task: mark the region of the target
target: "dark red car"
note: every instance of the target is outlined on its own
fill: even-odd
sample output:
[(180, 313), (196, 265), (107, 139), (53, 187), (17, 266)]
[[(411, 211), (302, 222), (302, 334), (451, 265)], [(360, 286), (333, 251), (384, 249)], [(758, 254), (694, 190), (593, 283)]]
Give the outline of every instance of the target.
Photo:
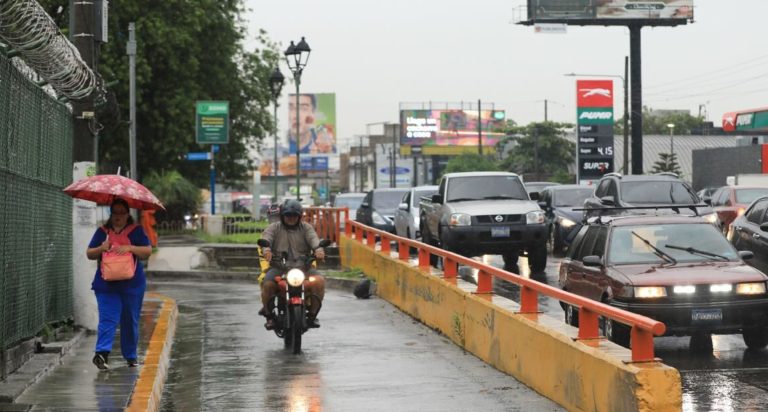
[[(737, 252), (716, 227), (698, 216), (661, 215), (657, 216), (605, 216), (593, 218), (581, 228), (560, 267), (559, 284), (564, 290), (629, 311), (650, 317), (665, 323), (667, 335), (726, 334), (741, 333), (748, 348), (762, 348), (768, 345), (768, 295), (766, 289), (768, 277), (760, 271), (745, 264), (743, 260), (753, 257), (752, 252)], [(604, 319), (601, 324), (603, 334), (615, 342), (627, 346), (629, 342), (629, 327), (616, 322)], [(567, 323), (578, 326), (578, 309), (563, 303)]]
[(738, 217), (742, 215), (748, 206), (756, 199), (764, 196), (768, 196), (768, 187), (748, 186), (724, 186), (714, 192), (710, 199), (710, 204), (716, 213), (722, 229), (723, 233), (727, 233), (731, 223)]

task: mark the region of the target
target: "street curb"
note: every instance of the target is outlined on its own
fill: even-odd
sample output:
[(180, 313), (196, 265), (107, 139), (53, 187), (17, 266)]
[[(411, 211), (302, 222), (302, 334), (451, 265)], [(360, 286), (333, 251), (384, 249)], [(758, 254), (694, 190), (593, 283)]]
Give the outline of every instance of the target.
[(43, 345), (44, 349), (42, 352), (36, 354), (17, 370), (8, 376), (4, 381), (0, 382), (0, 403), (12, 403), (28, 388), (38, 382), (52, 372), (62, 363), (62, 359), (80, 340), (87, 332), (85, 329), (79, 329), (72, 338), (67, 341), (55, 342), (51, 342)]
[(144, 361), (126, 410), (131, 412), (146, 411), (159, 411), (161, 404), (161, 399), (170, 362), (170, 355), (176, 329), (176, 322), (178, 315), (178, 308), (175, 300), (161, 294), (150, 292), (145, 296), (162, 300), (163, 304), (161, 308), (145, 354)]

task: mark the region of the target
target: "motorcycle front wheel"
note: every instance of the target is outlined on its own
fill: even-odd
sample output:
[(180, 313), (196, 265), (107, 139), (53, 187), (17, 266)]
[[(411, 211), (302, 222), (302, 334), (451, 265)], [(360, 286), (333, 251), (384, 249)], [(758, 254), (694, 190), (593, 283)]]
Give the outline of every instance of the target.
[(303, 330), (304, 308), (302, 305), (296, 305), (290, 308), (291, 318), (291, 323), (290, 330), (286, 334), (286, 336), (292, 335), (291, 342), (292, 354), (299, 354), (301, 351), (301, 343)]

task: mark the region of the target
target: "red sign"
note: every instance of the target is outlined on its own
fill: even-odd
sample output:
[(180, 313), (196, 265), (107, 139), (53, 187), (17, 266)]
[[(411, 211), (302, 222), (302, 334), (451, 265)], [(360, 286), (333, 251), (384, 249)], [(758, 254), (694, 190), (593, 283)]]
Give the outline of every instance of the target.
[(732, 132), (736, 130), (736, 119), (738, 112), (728, 112), (723, 115), (722, 122), (722, 130), (728, 132)]
[(577, 80), (577, 108), (613, 108), (613, 80)]

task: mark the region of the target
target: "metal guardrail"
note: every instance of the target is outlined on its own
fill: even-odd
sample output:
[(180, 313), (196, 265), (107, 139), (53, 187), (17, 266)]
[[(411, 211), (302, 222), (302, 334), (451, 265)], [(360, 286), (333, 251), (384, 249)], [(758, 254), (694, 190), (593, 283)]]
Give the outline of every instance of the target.
[(655, 362), (653, 337), (663, 335), (666, 329), (664, 323), (573, 294), (562, 290), (506, 271), (445, 250), (370, 227), (354, 221), (345, 220), (345, 234), (372, 248), (376, 247), (376, 237), (380, 237), (380, 252), (389, 255), (391, 251), (391, 241), (398, 243), (398, 258), (406, 262), (410, 257), (409, 248), (415, 248), (418, 252), (418, 266), (420, 270), (430, 271), (430, 255), (443, 257), (444, 278), (455, 278), (458, 273), (458, 265), (462, 264), (478, 270), (477, 294), (492, 294), (494, 277), (516, 284), (521, 288), (520, 299), (520, 313), (525, 314), (540, 313), (538, 306), (538, 293), (542, 294), (579, 307), (579, 328), (576, 340), (591, 340), (600, 339), (599, 330), (599, 316), (610, 319), (632, 327), (630, 333), (632, 362)]
[(338, 244), (340, 237), (340, 222), (346, 222), (349, 218), (349, 207), (340, 208), (326, 207), (305, 207), (303, 220), (314, 226), (318, 236), (322, 239), (327, 239), (334, 243)]

